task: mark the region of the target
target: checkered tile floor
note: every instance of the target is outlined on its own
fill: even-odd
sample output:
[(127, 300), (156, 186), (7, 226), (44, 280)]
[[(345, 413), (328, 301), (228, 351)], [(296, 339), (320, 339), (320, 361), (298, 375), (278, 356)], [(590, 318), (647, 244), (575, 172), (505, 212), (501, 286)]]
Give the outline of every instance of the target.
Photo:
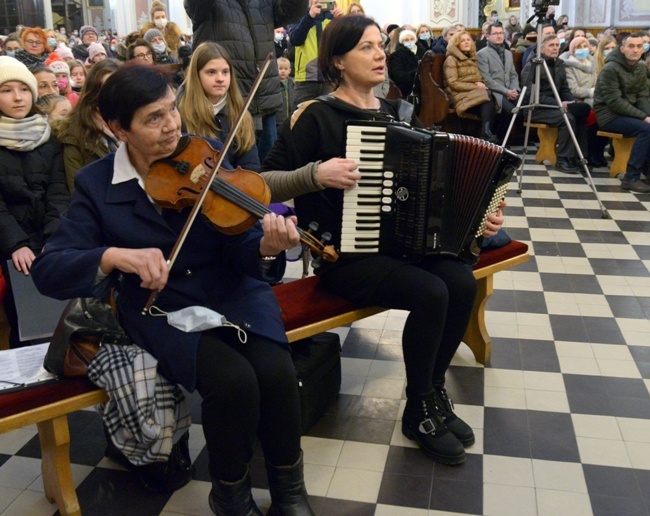
[[(582, 177), (558, 173), (528, 157), (521, 196), (513, 188), (508, 195), (507, 228), (511, 237), (531, 243), (531, 262), (495, 276), (495, 292), (488, 304), (487, 323), (493, 344), (493, 358), (488, 368), (476, 364), (469, 350), (463, 345), (448, 374), (448, 389), (456, 403), (457, 412), (473, 426), (478, 437), (466, 463), (458, 468), (435, 465), (401, 435), (399, 421), (403, 407), (404, 371), (399, 343), (405, 314), (395, 310), (338, 330), (343, 340), (343, 382), (340, 399), (302, 441), (306, 465), (306, 481), (317, 515), (426, 515), (454, 513), (500, 515), (650, 515), (650, 196), (623, 192), (603, 168), (592, 175), (612, 220), (603, 220), (595, 197)], [(71, 416), (73, 474), (84, 515), (209, 514), (207, 499), (209, 489), (206, 454), (199, 424), (191, 429), (191, 447), (197, 470), (196, 479), (172, 496), (152, 494), (142, 489), (131, 475), (103, 457), (104, 444), (100, 420), (93, 412), (83, 411)], [(56, 509), (45, 500), (40, 475), (38, 440), (33, 427), (0, 436), (0, 514), (49, 515)], [(269, 505), (268, 491), (264, 489), (263, 462), (258, 453), (253, 463), (254, 495), (263, 510)], [(297, 277), (300, 271), (296, 263), (288, 276)]]

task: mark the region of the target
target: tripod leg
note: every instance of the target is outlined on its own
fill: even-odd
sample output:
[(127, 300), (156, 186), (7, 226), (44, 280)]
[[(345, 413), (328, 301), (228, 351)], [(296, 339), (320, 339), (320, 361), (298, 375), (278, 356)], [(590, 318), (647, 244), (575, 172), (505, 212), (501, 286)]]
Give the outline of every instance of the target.
[(610, 218), (605, 208), (600, 199), (587, 164), (587, 160), (585, 159), (570, 122), (566, 113), (566, 108), (562, 107), (562, 102), (547, 65), (546, 61), (542, 61), (543, 68), (545, 72), (557, 103), (558, 108), (559, 108), (571, 137), (573, 143), (579, 155), (581, 164), (586, 174), (588, 182), (593, 192), (600, 207), (602, 215), (602, 218), (606, 219)]
[(517, 173), (518, 179), (518, 184), (517, 193), (521, 194), (522, 190), (521, 186), (522, 184), (523, 174), (528, 147), (530, 130), (530, 126), (532, 114), (532, 109), (529, 109), (527, 116), (527, 120), (526, 125), (524, 142), (521, 165), (520, 166)]

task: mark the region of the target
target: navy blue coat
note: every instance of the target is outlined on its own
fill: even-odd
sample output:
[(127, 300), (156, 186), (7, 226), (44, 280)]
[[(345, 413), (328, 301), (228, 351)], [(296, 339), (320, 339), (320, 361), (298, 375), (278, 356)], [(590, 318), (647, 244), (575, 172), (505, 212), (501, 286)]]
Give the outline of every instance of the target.
[[(100, 296), (117, 283), (120, 273), (116, 270), (98, 284), (97, 275), (102, 254), (109, 247), (142, 248), (160, 247), (165, 257), (169, 255), (189, 212), (165, 209), (159, 214), (135, 179), (112, 186), (114, 154), (110, 155), (82, 169), (75, 178), (75, 189), (69, 209), (61, 218), (59, 226), (34, 264), (32, 271), (34, 281), (41, 293), (59, 299)], [(155, 305), (168, 312), (195, 305), (208, 306), (248, 332), (262, 335), (288, 347), (280, 309), (270, 285), (266, 283), (259, 256), (259, 243), (262, 233), (259, 223), (240, 235), (228, 236), (218, 232), (202, 215), (196, 219), (166, 284)], [(117, 302), (120, 322), (133, 341), (156, 357), (161, 371), (166, 378), (191, 390), (195, 387), (197, 345), (201, 334), (183, 332), (169, 325), (165, 317), (142, 316), (141, 312), (151, 292), (140, 287), (140, 277), (124, 273)], [(277, 277), (283, 273), (284, 261), (278, 258), (269, 272)]]

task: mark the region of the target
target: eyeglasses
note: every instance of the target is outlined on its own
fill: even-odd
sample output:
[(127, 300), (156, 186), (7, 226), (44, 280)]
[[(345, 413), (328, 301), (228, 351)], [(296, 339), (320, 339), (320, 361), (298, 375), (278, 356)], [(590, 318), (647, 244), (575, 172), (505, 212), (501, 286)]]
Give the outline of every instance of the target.
[(502, 35), (506, 34), (502, 31), (498, 32), (491, 32), (490, 35)]
[(27, 39), (29, 40), (25, 40), (25, 44), (32, 46), (42, 46), (45, 44), (40, 40), (31, 40)]
[(152, 53), (150, 52), (145, 52), (147, 53), (142, 53), (134, 55), (134, 59), (135, 58), (143, 60), (148, 60), (152, 58)]

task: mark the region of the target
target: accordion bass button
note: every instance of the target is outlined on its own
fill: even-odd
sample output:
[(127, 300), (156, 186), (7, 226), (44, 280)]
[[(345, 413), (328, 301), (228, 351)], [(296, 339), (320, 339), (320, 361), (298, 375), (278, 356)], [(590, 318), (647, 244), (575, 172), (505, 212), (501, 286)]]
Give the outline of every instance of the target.
[(384, 172), (384, 177), (387, 179), (393, 179), (394, 177), (394, 173), (389, 171), (385, 171), (387, 172)]
[(388, 195), (388, 196), (392, 194), (392, 190), (387, 188), (385, 188), (382, 190), (382, 194), (384, 195)]
[(387, 205), (385, 205), (381, 207), (381, 211), (387, 213), (393, 212), (392, 211), (392, 207)]
[(386, 187), (393, 187), (394, 183), (394, 182), (390, 180), (387, 180), (383, 181), (383, 186)]

